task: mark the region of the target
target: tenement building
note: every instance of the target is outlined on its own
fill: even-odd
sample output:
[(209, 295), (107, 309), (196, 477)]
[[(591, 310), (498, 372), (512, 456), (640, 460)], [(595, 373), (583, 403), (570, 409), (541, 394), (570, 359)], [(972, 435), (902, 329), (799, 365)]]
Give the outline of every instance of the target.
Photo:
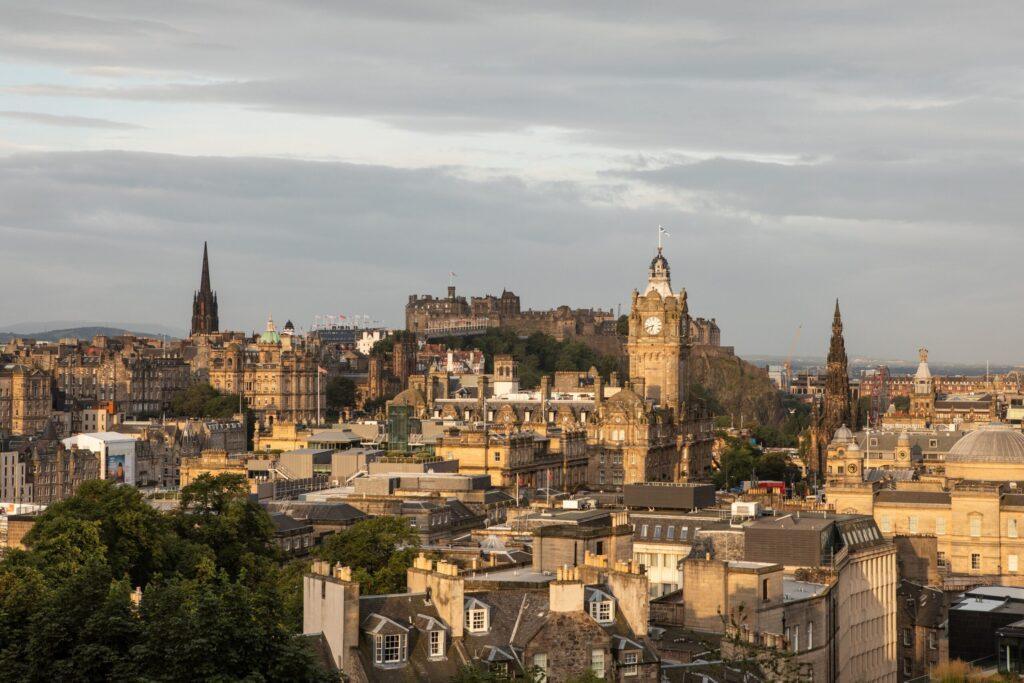
[(421, 555), (407, 572), (408, 592), (385, 596), (363, 595), (349, 568), (315, 561), (312, 573), (303, 577), (304, 634), (318, 638), (336, 667), (347, 680), (374, 681), (414, 680), (449, 681), (464, 667), (516, 680), (536, 670), (545, 680), (560, 681), (591, 674), (600, 680), (654, 682), (661, 681), (661, 663), (648, 634), (649, 607), (645, 575), (629, 563), (610, 563), (607, 557), (587, 554), (580, 566), (560, 568), (553, 574), (515, 570), (467, 575), (446, 561), (433, 561)]
[(52, 385), (51, 376), (42, 370), (20, 363), (0, 364), (0, 435), (29, 435), (37, 433), (43, 429), (52, 413)]

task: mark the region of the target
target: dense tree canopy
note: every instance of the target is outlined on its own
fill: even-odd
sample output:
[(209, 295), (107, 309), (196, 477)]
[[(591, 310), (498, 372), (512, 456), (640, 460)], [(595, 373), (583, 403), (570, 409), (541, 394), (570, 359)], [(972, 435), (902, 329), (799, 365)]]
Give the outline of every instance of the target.
[(743, 481), (755, 478), (762, 480), (777, 480), (795, 482), (800, 479), (800, 470), (790, 463), (787, 457), (780, 453), (765, 453), (757, 446), (745, 439), (733, 437), (725, 437), (726, 445), (720, 456), (718, 470), (714, 476), (714, 481), (719, 487), (730, 488), (737, 486)]
[[(24, 540), (27, 550), (9, 552), (0, 563), (0, 680), (52, 681), (137, 680), (171, 681), (192, 680), (329, 681), (310, 651), (294, 633), (281, 595), (277, 553), (270, 541), (269, 517), (251, 501), (237, 478), (204, 476), (182, 491), (182, 509), (168, 516), (151, 508), (136, 489), (100, 481), (85, 482), (74, 497), (49, 507)], [(136, 586), (142, 589), (138, 601), (132, 599)]]
[(352, 380), (346, 377), (333, 377), (327, 383), (324, 392), (327, 420), (337, 420), (342, 409), (354, 407), (356, 403), (356, 385)]
[(396, 517), (376, 517), (358, 522), (342, 532), (328, 536), (315, 553), (322, 559), (354, 568), (352, 577), (360, 582), (362, 594), (381, 594), (399, 592), (405, 589), (406, 573), (418, 551), (418, 536), (405, 519)]
[(171, 412), (176, 416), (199, 418), (230, 418), (238, 412), (239, 406), (239, 398), (237, 394), (223, 394), (204, 382), (197, 382), (172, 396), (170, 403)]
[(446, 346), (463, 349), (478, 348), (485, 354), (485, 372), (493, 372), (493, 356), (500, 354), (510, 354), (519, 362), (519, 376), (521, 385), (526, 388), (536, 387), (542, 375), (560, 371), (585, 371), (595, 366), (606, 379), (611, 372), (620, 370), (620, 359), (613, 355), (601, 355), (583, 343), (572, 341), (558, 341), (549, 335), (537, 332), (523, 338), (508, 328), (491, 328), (484, 334), (468, 337), (452, 337), (441, 340)]

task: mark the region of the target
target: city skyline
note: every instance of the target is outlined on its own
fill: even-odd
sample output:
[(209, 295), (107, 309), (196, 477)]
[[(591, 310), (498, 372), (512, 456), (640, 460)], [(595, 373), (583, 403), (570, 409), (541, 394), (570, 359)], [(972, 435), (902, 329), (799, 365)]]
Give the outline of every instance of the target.
[(676, 285), (688, 289), (692, 315), (718, 318), (724, 341), (742, 354), (786, 354), (798, 325), (804, 326), (796, 353), (820, 356), (827, 348), (832, 301), (841, 298), (850, 354), (907, 359), (925, 345), (937, 361), (1019, 362), (1015, 341), (1024, 330), (1003, 302), (1018, 299), (1016, 254), (1024, 241), (1017, 227), (1021, 92), (1014, 85), (1024, 48), (1012, 33), (1019, 7), (864, 6), (844, 11), (787, 6), (632, 10), (614, 3), (555, 9), (528, 3), (510, 7), (440, 3), (430, 7), (266, 6), (257, 14), (214, 2), (181, 14), (168, 7), (65, 2), (41, 10), (28, 3), (0, 7), (0, 236), (0, 287), (19, 294), (0, 312), (0, 327), (35, 320), (88, 320), (162, 324), (188, 331), (188, 300), (198, 284), (201, 244), (208, 239), (224, 329), (260, 330), (268, 312), (305, 326), (318, 313), (367, 314), (397, 327), (408, 293), (443, 294), (449, 270), (460, 273), (456, 286), (465, 295), (515, 290), (528, 308), (624, 306), (643, 278), (661, 223), (673, 234), (665, 243)]

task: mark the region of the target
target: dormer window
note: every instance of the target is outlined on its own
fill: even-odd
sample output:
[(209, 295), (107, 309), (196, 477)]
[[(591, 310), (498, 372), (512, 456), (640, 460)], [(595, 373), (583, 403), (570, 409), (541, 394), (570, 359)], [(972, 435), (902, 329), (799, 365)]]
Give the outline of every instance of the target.
[(443, 630), (431, 630), (429, 633), (429, 657), (434, 658), (444, 656), (444, 646), (445, 635)]
[(597, 588), (591, 587), (587, 587), (586, 594), (587, 610), (590, 616), (598, 623), (604, 625), (613, 623), (615, 618), (615, 601), (613, 596)]
[(474, 598), (470, 598), (465, 601), (465, 628), (470, 633), (486, 633), (489, 629), (489, 606)]
[(613, 622), (613, 601), (601, 601), (590, 603), (590, 614), (598, 623), (605, 624)]
[(375, 636), (375, 664), (396, 664), (406, 661), (407, 645), (406, 636), (402, 634), (386, 634)]

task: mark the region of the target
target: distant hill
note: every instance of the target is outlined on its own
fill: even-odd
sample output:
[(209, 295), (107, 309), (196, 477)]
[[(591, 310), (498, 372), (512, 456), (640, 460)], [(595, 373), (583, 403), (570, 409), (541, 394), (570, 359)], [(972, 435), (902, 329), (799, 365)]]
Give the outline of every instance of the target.
[(102, 326), (84, 326), (33, 332), (9, 331), (0, 331), (0, 342), (6, 342), (13, 338), (26, 338), (41, 341), (47, 341), (54, 342), (64, 338), (76, 338), (84, 340), (88, 340), (98, 335), (113, 336), (128, 334), (145, 337), (162, 338), (170, 336), (164, 334), (139, 330), (131, 330), (123, 328)]

